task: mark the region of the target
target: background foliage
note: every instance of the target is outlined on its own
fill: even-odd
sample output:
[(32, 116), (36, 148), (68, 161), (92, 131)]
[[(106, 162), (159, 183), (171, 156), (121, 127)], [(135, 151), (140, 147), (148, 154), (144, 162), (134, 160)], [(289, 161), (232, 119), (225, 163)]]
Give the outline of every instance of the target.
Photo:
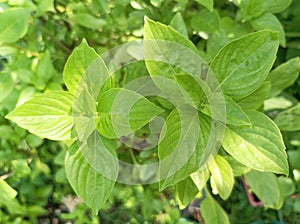
[[(258, 109), (265, 112), (280, 127), (289, 156), (290, 174), (288, 178), (279, 178), (274, 174), (263, 175), (251, 172), (245, 176), (248, 183), (260, 200), (271, 203), (267, 206), (279, 209), (277, 210), (250, 207), (240, 177), (236, 177), (233, 191), (227, 200), (223, 201), (217, 196), (213, 196), (223, 207), (229, 215), (231, 223), (276, 223), (276, 219), (282, 222), (295, 223), (299, 220), (300, 208), (299, 184), (300, 180), (300, 119), (299, 94), (300, 82), (298, 77), (300, 68), (299, 56), (300, 52), (300, 15), (300, 2), (295, 0), (273, 1), (254, 0), (232, 1), (216, 1), (204, 0), (192, 1), (180, 0), (176, 1), (166, 0), (134, 1), (127, 0), (117, 1), (63, 1), (1, 0), (0, 5), (0, 159), (0, 207), (0, 222), (5, 223), (49, 223), (54, 220), (65, 222), (71, 220), (75, 223), (142, 223), (153, 222), (162, 223), (187, 222), (180, 213), (177, 202), (169, 189), (160, 193), (156, 191), (157, 186), (142, 186), (130, 187), (117, 184), (105, 207), (96, 215), (76, 197), (67, 181), (64, 168), (64, 158), (67, 148), (65, 144), (37, 137), (4, 118), (12, 110), (37, 94), (66, 89), (62, 76), (65, 63), (74, 48), (80, 44), (84, 38), (99, 54), (124, 42), (143, 38), (144, 15), (154, 20), (171, 26), (194, 43), (207, 61), (211, 61), (223, 46), (233, 40), (249, 33), (267, 28), (279, 33), (280, 46), (272, 74), (268, 78), (270, 82), (282, 80), (271, 87), (271, 91), (264, 102), (264, 107)], [(274, 205), (271, 200), (276, 195), (280, 195), (277, 191), (284, 191), (286, 195), (282, 200), (283, 207)], [(281, 187), (267, 186), (266, 179), (273, 183)], [(262, 184), (257, 186), (251, 181), (260, 179)], [(121, 86), (127, 80), (122, 80), (116, 83)], [(202, 206), (211, 206), (212, 199)], [(266, 192), (261, 195), (262, 187)], [(248, 105), (254, 102), (243, 102)], [(294, 193), (294, 199), (289, 198)]]

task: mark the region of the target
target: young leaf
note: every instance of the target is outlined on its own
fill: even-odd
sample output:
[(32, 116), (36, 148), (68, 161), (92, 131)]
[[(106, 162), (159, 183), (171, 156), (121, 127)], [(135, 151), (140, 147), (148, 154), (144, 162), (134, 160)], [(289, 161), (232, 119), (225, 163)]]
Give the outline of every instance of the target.
[(13, 80), (11, 74), (4, 72), (0, 72), (0, 103), (4, 100), (5, 100), (8, 95), (12, 92), (14, 87)]
[(95, 30), (103, 28), (107, 23), (106, 20), (99, 18), (97, 18), (88, 13), (77, 13), (73, 15), (71, 19), (75, 23), (84, 27)]
[(3, 180), (2, 179), (1, 177), (0, 179), (0, 192), (1, 190), (0, 199), (0, 204), (2, 204), (2, 205), (7, 203), (8, 202), (12, 200), (16, 197), (17, 193), (18, 192), (11, 187)]
[[(191, 20), (191, 27), (197, 32), (201, 32), (206, 34), (207, 35), (206, 40), (209, 34), (210, 35), (218, 31), (220, 27), (220, 19), (218, 13), (215, 11), (211, 11), (204, 9), (197, 13), (197, 16), (193, 17)], [(207, 21), (210, 21), (208, 24)]]
[[(85, 39), (81, 43), (78, 47), (77, 46), (69, 57), (65, 65), (63, 73), (64, 82), (68, 89), (72, 94), (75, 94), (76, 90), (77, 90), (78, 86), (81, 82), (82, 77), (86, 74), (88, 68), (94, 64), (96, 60), (100, 62), (101, 64), (105, 64), (104, 63), (100, 57), (93, 49), (88, 46), (88, 44)], [(105, 69), (105, 66), (101, 66), (102, 70), (97, 72), (101, 72), (104, 76), (108, 74), (107, 69)], [(97, 76), (97, 74), (94, 75)]]
[[(182, 56), (179, 51), (181, 47), (189, 49), (196, 54), (198, 54), (198, 51), (194, 44), (181, 34), (169, 26), (153, 21), (146, 17), (145, 21), (144, 30), (144, 43), (146, 64), (149, 74), (153, 76), (160, 76), (167, 77), (173, 79), (172, 74), (177, 74), (184, 73), (175, 65), (177, 60), (178, 62)], [(153, 57), (163, 59), (160, 61), (153, 61)], [(174, 55), (178, 55), (179, 59), (178, 57), (174, 62)], [(166, 62), (173, 61), (175, 64), (166, 63)], [(175, 45), (171, 45), (172, 42)]]
[(194, 199), (198, 192), (198, 188), (197, 187), (194, 183), (192, 179), (189, 177), (188, 177), (184, 180), (183, 180), (176, 184), (176, 192), (178, 197), (180, 201), (183, 206), (186, 206)]
[(265, 12), (265, 9), (264, 4), (265, 0), (242, 0), (239, 6), (241, 8), (241, 12), (242, 16), (245, 20), (249, 20), (253, 18), (255, 18), (261, 15)]
[(275, 32), (278, 32), (279, 34), (279, 41), (281, 46), (284, 47), (286, 46), (285, 32), (280, 22), (277, 18), (277, 17), (270, 13), (266, 13), (261, 16), (253, 20), (251, 20), (251, 24), (254, 29), (256, 30), (260, 30), (269, 29)]
[(276, 33), (265, 30), (246, 35), (239, 39), (233, 41), (223, 47), (212, 61), (211, 67), (220, 84), (222, 89), (225, 94), (231, 97), (235, 100), (239, 100), (251, 94), (263, 83), (275, 60), (278, 47), (278, 37)]
[(241, 176), (251, 170), (250, 169), (250, 168), (240, 163), (231, 156), (228, 155), (224, 156), (224, 157), (229, 164), (232, 169), (233, 175), (236, 176)]
[(199, 170), (194, 173), (193, 172), (190, 176), (194, 182), (194, 183), (197, 187), (199, 192), (201, 192), (204, 187), (205, 187), (206, 183), (209, 178), (210, 174), (208, 169), (207, 168)]
[(205, 96), (205, 94), (201, 87), (193, 77), (194, 76), (188, 75), (174, 75), (176, 82), (183, 87), (188, 94), (191, 98), (193, 103), (193, 106), (197, 109), (201, 109), (201, 104), (204, 100)]
[(227, 199), (232, 191), (234, 182), (234, 178), (232, 169), (230, 165), (222, 156), (216, 155), (215, 159), (209, 164), (209, 168), (211, 175), (211, 184), (212, 190), (214, 194), (219, 194), (223, 200)]
[(230, 224), (228, 216), (221, 206), (219, 204), (210, 194), (208, 190), (206, 190), (206, 197), (202, 203), (201, 202), (200, 210), (205, 223), (210, 224)]
[(281, 12), (287, 8), (292, 2), (292, 0), (265, 0), (264, 7), (266, 10), (266, 12), (275, 13)]
[(98, 213), (98, 211), (104, 204), (110, 195), (114, 185), (115, 181), (108, 179), (96, 171), (90, 164), (82, 154), (79, 149), (75, 154), (72, 155), (66, 154), (65, 165), (65, 169), (67, 178), (75, 192), (93, 211), (94, 213)]
[[(234, 100), (229, 97), (225, 95), (224, 97), (225, 101), (226, 109), (226, 122), (227, 124), (238, 125), (246, 125), (250, 124), (249, 118), (247, 116), (243, 110)], [(211, 108), (209, 104), (205, 104), (207, 105), (204, 105), (202, 110), (200, 111), (202, 112), (211, 117), (212, 117), (212, 113)]]
[(26, 129), (30, 132), (43, 138), (46, 138), (54, 140), (71, 140), (71, 129), (73, 125), (73, 118), (71, 112), (72, 107), (73, 103), (73, 97), (70, 93), (62, 91), (57, 92), (53, 92), (45, 93), (38, 95), (31, 99), (27, 101), (19, 107), (7, 115), (6, 114), (6, 118), (11, 120), (18, 124), (21, 127)]
[(2, 42), (7, 43), (11, 43), (15, 42), (24, 36), (27, 32), (28, 26), (28, 22), (30, 15), (30, 11), (29, 9), (21, 8), (12, 8), (7, 10), (6, 10), (0, 14), (0, 45), (1, 43)]
[(188, 38), (188, 34), (186, 26), (183, 18), (182, 17), (181, 13), (179, 12), (177, 12), (172, 19), (170, 23), (171, 28), (172, 27), (180, 33), (187, 38)]
[(234, 126), (228, 125), (225, 134), (222, 144), (225, 150), (234, 158), (241, 163), (253, 169), (265, 172), (270, 172), (279, 173), (287, 175), (289, 171), (285, 149), (285, 148), (281, 134), (278, 128), (271, 119), (270, 119), (265, 115), (256, 111), (246, 111), (252, 125), (242, 126)]
[(300, 69), (300, 59), (299, 57), (295, 57), (273, 69), (269, 74), (267, 78), (267, 80), (271, 82), (271, 88), (270, 92), (269, 97), (273, 97), (277, 95), (283, 90), (292, 85), (297, 79), (299, 75)]
[(129, 134), (139, 129), (145, 125), (150, 121), (156, 116), (162, 113), (164, 110), (154, 104), (141, 95), (133, 91), (126, 89), (114, 88), (105, 92), (99, 96), (97, 110), (99, 115), (97, 127), (99, 132), (104, 136), (108, 138), (114, 138)]
[(272, 173), (259, 172), (254, 170), (251, 171), (245, 174), (246, 181), (250, 188), (255, 194), (264, 204), (265, 207), (267, 207), (275, 209), (279, 209), (282, 207), (283, 203), (283, 198), (280, 191), (280, 188), (276, 175)]
[(202, 5), (207, 8), (210, 12), (213, 12), (214, 3), (213, 0), (196, 0), (196, 2), (197, 2), (201, 5)]
[(297, 105), (293, 107), (283, 111), (277, 115), (277, 116), (274, 120), (275, 123), (279, 126), (280, 130), (285, 131), (295, 131), (300, 130), (300, 104), (297, 104)]
[(42, 78), (44, 82), (47, 82), (51, 77), (55, 75), (55, 69), (52, 63), (51, 56), (49, 51), (46, 51), (46, 52), (40, 55), (36, 70), (37, 76)]
[(238, 105), (244, 110), (256, 110), (263, 106), (264, 101), (267, 97), (270, 91), (271, 87), (271, 83), (267, 81), (265, 81), (257, 90), (248, 96), (238, 101)]

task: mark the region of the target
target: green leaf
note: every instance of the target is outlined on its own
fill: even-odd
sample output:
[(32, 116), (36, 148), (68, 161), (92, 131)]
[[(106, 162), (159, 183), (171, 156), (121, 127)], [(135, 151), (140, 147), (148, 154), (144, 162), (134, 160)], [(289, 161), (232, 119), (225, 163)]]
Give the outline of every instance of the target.
[(242, 17), (246, 20), (251, 20), (249, 19), (255, 18), (261, 15), (265, 12), (265, 9), (264, 4), (265, 0), (243, 0), (240, 5)]
[(297, 105), (293, 107), (283, 111), (278, 114), (274, 120), (275, 123), (279, 126), (280, 130), (285, 131), (295, 131), (300, 130), (300, 104), (297, 104)]
[(73, 97), (69, 92), (59, 91), (55, 92), (46, 93), (38, 95), (31, 99), (27, 101), (19, 107), (7, 115), (6, 118), (11, 120), (18, 124), (21, 127), (26, 129), (30, 132), (43, 138), (46, 138), (54, 140), (71, 140), (71, 129), (73, 125), (73, 118), (71, 112), (72, 107), (73, 103)]
[(201, 204), (200, 209), (202, 216), (206, 224), (230, 224), (228, 216), (221, 206), (219, 204), (210, 194), (208, 190), (206, 190), (206, 197)]
[(36, 1), (38, 2), (37, 9), (37, 15), (40, 16), (46, 13), (47, 12), (55, 12), (54, 5), (54, 0), (49, 0), (45, 1), (41, 0)]
[(211, 119), (203, 114), (199, 114), (190, 106), (184, 105), (173, 110), (169, 115), (163, 127), (158, 146), (158, 154), (160, 161), (160, 173), (162, 180), (159, 187), (162, 189), (175, 184), (184, 179), (204, 166), (208, 160), (211, 154), (215, 152), (214, 150), (217, 145), (210, 145), (214, 141), (209, 142), (209, 137), (214, 138), (214, 135), (210, 137), (211, 132)]
[(254, 170), (245, 174), (246, 181), (250, 188), (250, 190), (254, 192), (257, 197), (263, 202), (265, 207), (267, 207), (275, 209), (279, 209), (282, 207), (283, 203), (283, 199), (281, 195), (279, 183), (278, 183), (276, 175), (272, 173), (268, 173), (255, 171)]
[(196, 2), (205, 7), (211, 12), (213, 12), (214, 3), (213, 0), (196, 0)]
[(284, 10), (289, 7), (292, 2), (292, 0), (266, 0), (264, 5), (264, 9), (265, 8), (267, 12), (274, 13), (282, 12)]
[[(89, 47), (85, 39), (84, 39), (80, 45), (76, 47), (66, 62), (63, 74), (64, 82), (70, 92), (74, 95), (77, 90), (78, 86), (82, 84), (82, 78), (85, 78), (89, 71), (90, 68), (96, 77), (97, 76), (97, 72), (101, 74), (105, 79), (108, 75), (108, 72), (103, 61), (93, 49)], [(92, 69), (98, 69), (95, 71)], [(101, 85), (98, 82), (97, 85)], [(96, 68), (93, 67), (97, 66)]]
[[(166, 58), (166, 60), (171, 61), (173, 55), (178, 53), (179, 57), (177, 60), (180, 60), (180, 56), (179, 52), (174, 52), (179, 45), (190, 50), (198, 55), (198, 51), (194, 44), (178, 32), (171, 27), (154, 21), (146, 17), (145, 21), (144, 30), (144, 38), (145, 54), (146, 64), (149, 74), (153, 76), (160, 76), (167, 77), (173, 79), (172, 74), (179, 74), (183, 73), (179, 68), (173, 65), (167, 64), (164, 62), (154, 61), (148, 60), (153, 58), (153, 53), (156, 58), (162, 56)], [(171, 46), (170, 42), (175, 44)], [(154, 40), (152, 41), (146, 41), (148, 40)], [(166, 40), (168, 42), (162, 42)], [(168, 49), (171, 47), (173, 49)], [(159, 40), (161, 41), (154, 41)]]
[(205, 94), (198, 82), (197, 82), (193, 76), (189, 75), (174, 75), (176, 82), (182, 87), (183, 87), (186, 92), (187, 90), (188, 95), (190, 96), (193, 103), (193, 106), (197, 109), (201, 109), (201, 104), (204, 100), (205, 98)]
[(270, 91), (271, 87), (271, 83), (267, 81), (266, 81), (254, 92), (248, 96), (238, 101), (238, 105), (243, 108), (241, 109), (248, 110), (256, 110), (263, 106), (264, 101), (267, 97)]
[(265, 80), (275, 60), (278, 47), (278, 38), (276, 33), (266, 30), (249, 34), (231, 42), (223, 47), (212, 61), (211, 67), (222, 88), (223, 92), (235, 100), (241, 99), (253, 93)]
[[(211, 11), (204, 9), (191, 19), (191, 27), (197, 32), (201, 32), (206, 34), (207, 36), (213, 33), (218, 31), (220, 27), (220, 20), (219, 16), (216, 11)], [(209, 23), (206, 21), (210, 21)]]
[(72, 187), (77, 195), (92, 209), (94, 213), (98, 213), (98, 211), (104, 204), (108, 198), (112, 191), (115, 181), (106, 178), (95, 170), (86, 159), (82, 154), (79, 149), (75, 154), (71, 155), (67, 153), (65, 161), (65, 169), (67, 177)]
[(164, 110), (154, 104), (141, 95), (130, 90), (126, 89), (117, 88), (113, 88), (100, 95), (99, 94), (97, 110), (99, 115), (97, 128), (100, 133), (104, 136), (108, 138), (113, 138), (123, 136), (131, 133), (139, 129), (151, 121), (155, 117), (163, 112)]
[(281, 173), (287, 175), (289, 171), (285, 149), (285, 148), (281, 134), (278, 128), (271, 119), (270, 119), (265, 115), (256, 111), (247, 111), (246, 113), (250, 120), (252, 125), (242, 126), (227, 126), (224, 138), (222, 144), (225, 150), (234, 158), (241, 163), (253, 169), (266, 172)]
[(172, 19), (170, 23), (171, 28), (172, 27), (184, 36), (188, 38), (188, 34), (186, 26), (183, 18), (180, 12), (177, 12)]
[(194, 173), (193, 172), (190, 176), (194, 182), (194, 183), (197, 187), (199, 192), (201, 192), (204, 187), (205, 187), (206, 183), (209, 178), (210, 174), (208, 169), (207, 168), (199, 170)]
[(270, 13), (266, 13), (261, 16), (253, 20), (251, 20), (251, 24), (254, 29), (257, 30), (261, 30), (268, 29), (279, 33), (279, 41), (281, 46), (283, 47), (287, 46), (286, 45), (285, 33), (282, 25), (278, 19), (277, 18), (277, 17)]
[(219, 194), (222, 199), (224, 200), (228, 198), (233, 188), (234, 181), (234, 177), (232, 169), (230, 165), (222, 156), (218, 155), (216, 155), (215, 159), (209, 164), (209, 168), (211, 175), (211, 184), (212, 190), (214, 194)]
[(227, 155), (228, 156), (224, 156), (224, 157), (229, 164), (231, 166), (232, 170), (234, 176), (241, 176), (251, 170), (250, 169), (250, 168), (240, 163), (232, 157)]
[(0, 199), (0, 204), (5, 204), (10, 201), (14, 199), (16, 197), (17, 193), (18, 192), (11, 187), (3, 180), (2, 179), (1, 177), (0, 179), (0, 192), (1, 190)]
[[(247, 116), (243, 110), (234, 100), (229, 97), (225, 95), (224, 97), (225, 101), (226, 109), (226, 124), (237, 125), (246, 125), (250, 124), (249, 118)], [(209, 104), (206, 104), (202, 110), (200, 111), (202, 112), (211, 117), (212, 117), (212, 113), (211, 108)], [(222, 115), (218, 115), (221, 117), (222, 117)]]
[(270, 92), (269, 97), (273, 97), (277, 95), (283, 90), (292, 85), (297, 79), (299, 75), (300, 69), (300, 59), (299, 57), (295, 57), (286, 62), (282, 64), (281, 64), (270, 72), (267, 78), (267, 80), (271, 82), (271, 88)]
[(180, 201), (183, 206), (186, 206), (194, 199), (198, 192), (198, 188), (197, 187), (194, 183), (192, 179), (189, 177), (184, 180), (176, 184), (176, 192), (178, 197)]
[(11, 74), (4, 72), (0, 72), (0, 103), (6, 99), (13, 90), (14, 86), (13, 80), (11, 76)]
[(47, 82), (51, 77), (55, 75), (56, 72), (54, 67), (52, 63), (51, 56), (48, 50), (45, 53), (40, 55), (39, 62), (38, 62), (36, 70), (37, 76), (42, 78), (44, 82)]
[(15, 42), (21, 38), (24, 37), (27, 32), (28, 26), (28, 22), (30, 15), (30, 11), (29, 9), (19, 8), (13, 8), (6, 10), (0, 14), (0, 43), (2, 42), (7, 43), (11, 43)]
[(103, 28), (107, 23), (106, 20), (99, 18), (97, 18), (93, 16), (88, 13), (77, 13), (73, 15), (71, 19), (75, 23), (87, 28), (95, 30)]

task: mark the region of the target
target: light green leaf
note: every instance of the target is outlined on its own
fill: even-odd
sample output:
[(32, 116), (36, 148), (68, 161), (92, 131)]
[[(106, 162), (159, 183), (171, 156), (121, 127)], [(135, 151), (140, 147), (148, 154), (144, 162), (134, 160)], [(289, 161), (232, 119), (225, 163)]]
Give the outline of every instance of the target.
[(139, 129), (145, 125), (149, 122), (155, 117), (163, 112), (164, 110), (154, 104), (141, 95), (130, 90), (126, 89), (117, 88), (113, 88), (105, 92), (99, 96), (97, 109), (99, 117), (98, 118), (98, 123), (97, 127), (99, 132), (104, 136), (108, 138), (114, 138), (126, 135), (131, 133)]
[(37, 76), (42, 78), (44, 82), (47, 82), (51, 77), (55, 75), (56, 72), (54, 67), (52, 63), (51, 56), (48, 50), (46, 52), (40, 55), (36, 70)]
[(267, 97), (270, 91), (271, 87), (271, 83), (267, 81), (266, 81), (254, 92), (248, 96), (238, 101), (238, 105), (243, 108), (241, 109), (248, 110), (256, 110), (263, 106), (264, 101)]
[(6, 10), (0, 14), (0, 43), (2, 42), (7, 43), (11, 43), (15, 42), (24, 36), (27, 32), (28, 26), (28, 22), (30, 15), (30, 11), (29, 9), (21, 8), (13, 8)]
[(81, 26), (95, 30), (103, 28), (107, 23), (104, 19), (98, 18), (97, 18), (93, 16), (88, 13), (75, 13), (71, 18), (72, 21), (74, 21), (74, 23), (81, 25)]
[(208, 161), (211, 154), (215, 152), (214, 150), (216, 146), (209, 144), (215, 141), (208, 142), (210, 137), (215, 138), (209, 134), (216, 134), (211, 132), (211, 119), (203, 114), (199, 114), (190, 106), (185, 105), (173, 110), (169, 115), (163, 128), (158, 147), (158, 154), (160, 161), (160, 173), (162, 180), (159, 188), (164, 189), (169, 186), (173, 185), (186, 178), (193, 173), (205, 166)]
[[(175, 51), (178, 50), (178, 45), (186, 48), (197, 54), (198, 54), (198, 51), (194, 44), (185, 37), (171, 27), (154, 21), (146, 17), (145, 21), (144, 30), (144, 38), (145, 54), (146, 64), (149, 74), (153, 76), (161, 76), (171, 78), (173, 74), (179, 74), (184, 73), (177, 67), (173, 65), (177, 63), (171, 57), (175, 55), (173, 54), (179, 55), (178, 61), (180, 58), (180, 53)], [(153, 53), (156, 58), (158, 57), (162, 57), (168, 61), (173, 60), (174, 64), (172, 65), (168, 64), (164, 62), (148, 60), (153, 58)], [(174, 45), (169, 44), (174, 42)], [(161, 40), (157, 42), (155, 40)], [(162, 42), (166, 40), (168, 42)]]
[[(211, 11), (204, 9), (199, 12), (198, 14), (191, 19), (191, 27), (197, 32), (202, 32), (206, 34), (207, 35), (206, 40), (208, 36), (209, 35), (218, 31), (220, 27), (220, 20), (219, 16), (216, 11)], [(206, 21), (210, 21), (209, 23)]]
[(21, 127), (26, 129), (30, 132), (43, 138), (46, 138), (54, 140), (71, 140), (71, 129), (73, 125), (73, 118), (71, 112), (72, 107), (73, 103), (73, 97), (70, 93), (62, 91), (57, 92), (51, 92), (38, 95), (31, 99), (27, 101), (19, 107), (7, 115), (6, 118), (11, 120), (18, 124)]
[(241, 12), (242, 16), (245, 20), (249, 20), (253, 18), (255, 18), (261, 15), (265, 12), (265, 9), (264, 4), (265, 0), (243, 0), (239, 6), (241, 8)]
[(267, 80), (271, 82), (271, 88), (270, 92), (269, 97), (273, 97), (277, 95), (283, 90), (292, 85), (297, 79), (299, 75), (300, 69), (300, 59), (299, 57), (295, 57), (273, 69), (269, 74), (267, 78)]
[(277, 13), (282, 11), (286, 9), (292, 2), (292, 0), (265, 0), (264, 7), (266, 10), (266, 12), (275, 13)]
[(285, 131), (295, 131), (300, 130), (300, 104), (297, 104), (297, 105), (293, 107), (283, 111), (277, 115), (277, 116), (274, 120), (275, 123), (279, 126), (280, 130)]
[(279, 33), (279, 41), (281, 46), (283, 47), (287, 46), (286, 45), (285, 33), (281, 23), (280, 22), (277, 18), (277, 17), (270, 13), (266, 13), (253, 20), (251, 20), (251, 24), (254, 29), (257, 30), (261, 30), (268, 29)]
[(112, 191), (115, 181), (106, 178), (95, 170), (85, 158), (79, 149), (75, 154), (71, 155), (67, 153), (65, 161), (65, 167), (66, 175), (72, 187), (77, 195), (92, 209), (94, 213), (98, 213), (98, 211), (104, 204), (108, 198)]
[(3, 180), (2, 179), (1, 177), (0, 179), (0, 193), (1, 191), (0, 198), (0, 204), (2, 204), (2, 205), (7, 203), (8, 202), (12, 200), (16, 197), (17, 193), (18, 192), (11, 187)]
[(283, 200), (285, 196), (286, 197), (290, 196), (295, 193), (295, 185), (292, 179), (287, 177), (282, 176), (278, 176), (280, 177), (277, 177), (277, 181), (278, 181), (281, 193), (281, 195), (283, 198)]
[(11, 74), (4, 72), (0, 72), (0, 103), (4, 100), (5, 100), (7, 96), (11, 93), (14, 87), (13, 78), (12, 80)]
[(214, 194), (219, 194), (222, 199), (224, 200), (228, 198), (233, 188), (234, 181), (234, 177), (232, 169), (230, 165), (222, 156), (218, 155), (216, 155), (215, 159), (209, 164), (209, 168), (211, 175), (211, 184), (212, 190)]
[[(81, 84), (81, 80), (84, 76), (86, 73), (89, 67), (94, 65), (96, 61), (97, 62), (104, 64), (102, 60), (94, 50), (88, 46), (88, 44), (85, 39), (84, 39), (80, 45), (74, 49), (74, 50), (66, 62), (63, 74), (64, 82), (70, 92), (73, 94), (77, 91), (78, 85)], [(102, 70), (100, 71), (103, 75), (104, 76), (108, 74), (107, 70), (102, 64)]]
[(231, 42), (223, 47), (212, 61), (211, 67), (222, 88), (223, 92), (235, 100), (241, 99), (253, 93), (265, 80), (275, 60), (278, 47), (278, 37), (276, 33), (266, 30), (249, 34)]
[(205, 94), (201, 87), (198, 83), (193, 76), (189, 75), (174, 75), (176, 82), (183, 87), (186, 92), (187, 90), (188, 95), (190, 96), (193, 103), (193, 106), (197, 109), (201, 109), (201, 104), (204, 100), (205, 98)]
[(253, 191), (258, 198), (263, 202), (265, 207), (267, 207), (275, 209), (279, 209), (282, 207), (283, 203), (283, 197), (281, 196), (280, 187), (275, 174), (255, 171), (254, 170), (245, 174), (246, 181), (249, 186), (251, 191)]
[(177, 12), (172, 19), (170, 23), (171, 28), (172, 27), (180, 33), (187, 38), (188, 38), (188, 34), (186, 26), (183, 18), (182, 17), (181, 13), (179, 12)]
[(178, 197), (180, 201), (183, 206), (186, 206), (194, 199), (198, 192), (198, 188), (190, 177), (189, 177), (184, 180), (176, 184), (176, 192)]
[(250, 169), (250, 168), (240, 163), (232, 157), (227, 155), (228, 156), (224, 156), (224, 157), (231, 167), (233, 172), (233, 175), (236, 176), (241, 176), (251, 170)]
[(214, 3), (213, 0), (196, 0), (196, 2), (205, 7), (211, 12), (213, 12)]
[(221, 206), (219, 204), (210, 194), (208, 190), (206, 190), (206, 197), (202, 203), (201, 202), (200, 210), (205, 223), (210, 224), (230, 224), (228, 216)]
[[(234, 100), (229, 97), (225, 95), (224, 97), (225, 101), (226, 109), (226, 124), (237, 125), (246, 125), (250, 124), (250, 123), (249, 119), (243, 110)], [(212, 113), (211, 108), (209, 104), (206, 104), (202, 110), (201, 111), (207, 115), (211, 117), (212, 117)], [(221, 117), (222, 117), (222, 115), (218, 115)]]
[(265, 115), (256, 111), (247, 111), (246, 113), (250, 120), (252, 125), (242, 126), (227, 126), (224, 138), (222, 144), (225, 150), (234, 158), (241, 163), (253, 169), (261, 171), (279, 173), (287, 175), (289, 171), (285, 149), (285, 148), (281, 134), (278, 128), (271, 119), (270, 119)]
[(194, 182), (194, 183), (197, 187), (199, 192), (201, 192), (204, 187), (205, 187), (206, 183), (209, 178), (210, 174), (208, 169), (207, 168), (199, 170), (194, 173), (193, 172), (190, 176)]
[(38, 0), (40, 1), (36, 1), (38, 2), (37, 9), (37, 15), (40, 16), (46, 13), (47, 12), (55, 12), (54, 5), (54, 0), (48, 0), (46, 1), (42, 0)]

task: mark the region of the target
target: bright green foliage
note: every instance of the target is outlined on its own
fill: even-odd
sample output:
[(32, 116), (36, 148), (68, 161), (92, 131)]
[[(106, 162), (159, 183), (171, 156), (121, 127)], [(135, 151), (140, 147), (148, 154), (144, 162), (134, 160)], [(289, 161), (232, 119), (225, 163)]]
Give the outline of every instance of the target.
[(217, 155), (214, 160), (209, 164), (209, 168), (211, 175), (211, 183), (212, 189), (214, 194), (219, 194), (223, 200), (228, 198), (232, 190), (234, 182), (234, 178), (232, 169), (229, 163), (221, 156)]
[(61, 91), (62, 92), (56, 92), (46, 93), (39, 95), (28, 101), (27, 101), (8, 115), (5, 117), (12, 120), (20, 126), (41, 137), (56, 140), (71, 140), (71, 129), (73, 125), (72, 110), (73, 101), (73, 97), (70, 93)]
[(294, 83), (297, 79), (299, 75), (300, 71), (300, 61), (299, 57), (295, 57), (297, 58), (293, 58), (277, 67), (270, 72), (267, 78), (267, 80), (271, 82), (271, 89), (269, 95), (271, 97), (273, 97), (277, 95), (282, 91)]
[(8, 43), (12, 43), (18, 40), (23, 37), (26, 33), (28, 28), (28, 22), (30, 15), (30, 10), (28, 9), (19, 8), (15, 8), (6, 11), (0, 14), (0, 44), (1, 42)]
[(273, 172), (288, 175), (288, 167), (287, 158), (283, 141), (279, 130), (272, 120), (271, 120), (265, 115), (259, 112), (253, 111), (246, 111), (252, 125), (238, 126), (228, 126), (222, 144), (225, 150), (239, 162), (253, 169), (266, 172)]
[(204, 219), (207, 223), (224, 224), (228, 224), (230, 223), (226, 213), (225, 212), (222, 208), (217, 202), (210, 194), (208, 190), (206, 190), (206, 196), (200, 208), (201, 214), (202, 214)]
[(220, 84), (223, 91), (226, 94), (237, 100), (247, 96), (255, 91), (263, 82), (266, 78), (275, 60), (276, 54), (278, 47), (278, 41), (277, 34), (269, 31), (262, 31), (247, 35), (230, 43), (220, 50), (220, 51), (211, 63), (211, 67)]
[(98, 210), (101, 208), (108, 198), (113, 188), (115, 182), (106, 178), (93, 169), (93, 168), (85, 158), (82, 154), (82, 152), (78, 150), (75, 154), (66, 156), (66, 160), (65, 164), (66, 174), (70, 183), (74, 190), (81, 198), (83, 200), (93, 209), (94, 213), (98, 213)]
[[(30, 223), (43, 222), (44, 215), (68, 204), (60, 200), (73, 193), (67, 182), (84, 203), (61, 213), (60, 218), (67, 222), (90, 223), (114, 222), (135, 223), (154, 222), (165, 223), (186, 222), (179, 219), (180, 214), (170, 192), (175, 185), (175, 193), (180, 205), (188, 205), (194, 197), (200, 197), (201, 216), (206, 224), (229, 223), (229, 218), (234, 223), (257, 221), (253, 215), (249, 219), (237, 218), (245, 216), (245, 193), (240, 191), (241, 182), (234, 179), (244, 175), (251, 189), (266, 207), (283, 211), (292, 204), (300, 211), (300, 199), (291, 202), (290, 196), (299, 190), (300, 173), (299, 160), (299, 116), (299, 33), (298, 26), (300, 5), (298, 1), (286, 0), (246, 0), (220, 1), (206, 0), (184, 1), (155, 0), (145, 1), (30, 1), (0, 1), (0, 159), (0, 192), (0, 223)], [(160, 182), (150, 186), (125, 187), (114, 182), (122, 180), (122, 175), (133, 181)], [(143, 40), (143, 48), (133, 46), (106, 51), (129, 40)], [(207, 183), (211, 186), (213, 194), (218, 194), (223, 199), (227, 214), (206, 188)], [(291, 223), (290, 213), (286, 212), (284, 221)], [(61, 141), (65, 143), (54, 143), (43, 138)], [(275, 214), (261, 209), (262, 213)], [(158, 195), (157, 189), (165, 191)], [(95, 215), (101, 209), (100, 216)], [(92, 209), (92, 214), (86, 205)]]

